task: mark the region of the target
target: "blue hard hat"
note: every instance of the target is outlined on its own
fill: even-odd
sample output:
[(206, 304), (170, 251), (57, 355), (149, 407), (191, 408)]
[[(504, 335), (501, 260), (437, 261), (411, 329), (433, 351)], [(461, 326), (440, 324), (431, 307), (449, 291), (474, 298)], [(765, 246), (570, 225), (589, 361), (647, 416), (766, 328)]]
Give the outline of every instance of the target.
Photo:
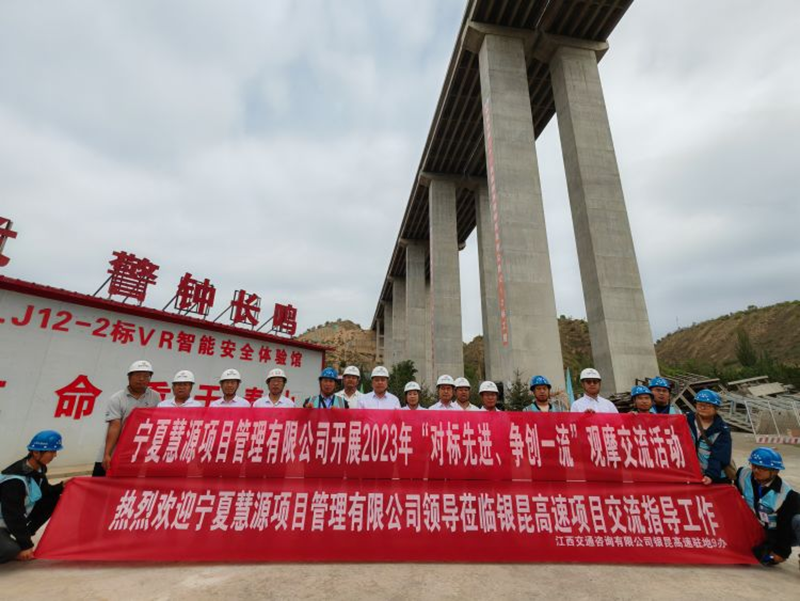
[(776, 451), (767, 447), (759, 447), (752, 451), (749, 458), (749, 462), (753, 465), (776, 470), (783, 470), (785, 466), (784, 466), (781, 455)]
[(59, 451), (63, 449), (61, 434), (53, 430), (45, 430), (36, 434), (31, 440), (27, 448), (30, 451), (37, 451), (41, 452), (54, 451)]
[(715, 391), (708, 389), (704, 389), (697, 393), (694, 399), (695, 403), (700, 402), (707, 403), (713, 405), (717, 407), (721, 406), (721, 399), (719, 395)]
[(333, 368), (328, 367), (328, 368), (323, 369), (319, 377), (320, 380), (325, 379), (329, 379), (338, 380), (338, 372)]
[(537, 386), (541, 385), (545, 386), (549, 389), (551, 389), (551, 385), (546, 377), (540, 375), (536, 375), (531, 379), (530, 384), (530, 389), (533, 390)]
[(653, 398), (653, 394), (647, 386), (637, 385), (632, 387), (630, 395), (632, 399), (633, 398), (639, 395), (647, 395)]
[(669, 381), (662, 377), (658, 376), (649, 380), (649, 388), (651, 389), (655, 387), (661, 387), (671, 389), (671, 385), (670, 385)]

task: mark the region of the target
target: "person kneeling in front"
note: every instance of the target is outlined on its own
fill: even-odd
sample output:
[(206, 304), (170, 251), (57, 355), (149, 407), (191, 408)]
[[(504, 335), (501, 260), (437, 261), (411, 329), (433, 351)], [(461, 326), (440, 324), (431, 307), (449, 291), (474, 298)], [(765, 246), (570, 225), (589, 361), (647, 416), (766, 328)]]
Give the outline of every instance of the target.
[(52, 486), (48, 481), (46, 475), (48, 465), (63, 448), (61, 435), (57, 431), (45, 430), (36, 434), (29, 443), (27, 456), (4, 469), (0, 475), (0, 564), (14, 559), (24, 561), (34, 559), (34, 545), (31, 539), (37, 530), (49, 520), (64, 489), (66, 481)]
[(800, 495), (777, 474), (785, 468), (781, 454), (765, 446), (753, 450), (749, 458), (750, 468), (739, 468), (736, 475), (735, 484), (764, 529), (766, 540), (753, 550), (756, 557), (762, 564), (772, 566), (783, 562), (791, 555), (791, 546), (800, 546)]

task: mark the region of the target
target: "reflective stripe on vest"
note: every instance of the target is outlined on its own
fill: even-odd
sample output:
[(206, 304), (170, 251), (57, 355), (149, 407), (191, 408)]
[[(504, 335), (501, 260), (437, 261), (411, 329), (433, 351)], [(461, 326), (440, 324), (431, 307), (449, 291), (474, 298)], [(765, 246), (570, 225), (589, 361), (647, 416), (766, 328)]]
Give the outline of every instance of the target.
[[(333, 395), (333, 402), (330, 408), (346, 408), (346, 402), (343, 398)], [(322, 403), (322, 399), (321, 395), (317, 395), (314, 399), (312, 403), (312, 407), (317, 409), (324, 408), (322, 409), (328, 408)]]
[(772, 489), (760, 498), (757, 504), (755, 502), (755, 496), (751, 477), (752, 471), (748, 468), (742, 468), (739, 473), (739, 477), (738, 482), (740, 490), (748, 505), (755, 514), (758, 520), (765, 529), (772, 530), (777, 529), (777, 514), (782, 505), (792, 488), (784, 480), (778, 494)]
[[(25, 487), (25, 500), (24, 504), (25, 516), (29, 516), (36, 502), (40, 500), (42, 496), (41, 490), (37, 482), (31, 478), (27, 478), (20, 475), (0, 475), (0, 484), (14, 479), (22, 481)], [(2, 507), (0, 507), (0, 528), (7, 528), (2, 516)]]
[[(708, 467), (708, 463), (711, 455), (711, 448), (706, 443), (704, 439), (700, 435), (698, 431), (691, 430), (697, 450), (698, 459), (701, 467), (701, 470), (704, 474)], [(713, 445), (720, 433), (721, 432), (717, 432), (709, 436), (706, 432), (706, 437), (712, 445)], [(716, 474), (717, 477), (724, 477), (724, 471), (722, 468), (719, 474)], [(699, 425), (695, 422), (695, 428), (699, 429)]]

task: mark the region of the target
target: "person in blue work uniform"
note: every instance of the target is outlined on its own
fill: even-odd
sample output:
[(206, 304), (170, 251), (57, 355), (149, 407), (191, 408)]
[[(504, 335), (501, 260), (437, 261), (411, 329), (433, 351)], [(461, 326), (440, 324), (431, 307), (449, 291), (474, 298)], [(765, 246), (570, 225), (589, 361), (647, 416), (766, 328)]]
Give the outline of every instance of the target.
[(555, 405), (551, 402), (551, 390), (552, 386), (547, 378), (540, 375), (535, 375), (530, 382), (530, 389), (534, 395), (534, 399), (532, 403), (524, 408), (523, 411), (544, 412), (561, 412), (560, 408)]
[(341, 397), (336, 396), (335, 392), (338, 379), (338, 372), (334, 369), (329, 367), (323, 369), (319, 377), (320, 392), (318, 395), (305, 399), (302, 407), (318, 409), (335, 408), (344, 409), (348, 408), (346, 400)]
[(653, 394), (647, 386), (637, 385), (631, 388), (632, 413), (645, 413), (650, 414), (655, 412), (653, 408)]
[(12, 560), (26, 561), (34, 559), (34, 545), (31, 539), (37, 530), (49, 520), (64, 489), (65, 482), (52, 486), (48, 481), (46, 475), (48, 465), (62, 448), (62, 437), (57, 431), (45, 430), (36, 434), (29, 443), (27, 456), (9, 466), (0, 473), (0, 564)]
[(788, 483), (781, 479), (778, 473), (785, 468), (781, 455), (774, 450), (766, 447), (759, 447), (752, 451), (749, 458), (750, 468), (743, 467), (738, 469), (735, 481), (736, 486), (764, 529), (766, 538), (764, 542), (753, 549), (755, 556), (762, 564), (770, 566), (784, 562), (791, 555), (791, 547), (800, 545), (800, 496)]
[(653, 395), (653, 413), (665, 415), (678, 415), (682, 412), (672, 405), (671, 400), (671, 386), (668, 380), (659, 376), (651, 379), (649, 385), (650, 390)]
[(696, 394), (695, 399), (696, 412), (690, 412), (686, 415), (703, 475), (703, 484), (722, 483), (730, 483), (730, 479), (725, 475), (725, 469), (731, 462), (732, 440), (729, 427), (717, 412), (721, 404), (721, 397), (711, 389), (703, 389)]

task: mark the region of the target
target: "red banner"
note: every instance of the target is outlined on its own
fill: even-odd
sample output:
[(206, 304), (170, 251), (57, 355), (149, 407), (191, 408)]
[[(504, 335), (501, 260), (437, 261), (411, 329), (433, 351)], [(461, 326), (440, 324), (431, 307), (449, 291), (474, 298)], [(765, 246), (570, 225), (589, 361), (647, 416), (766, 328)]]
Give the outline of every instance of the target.
[(330, 411), (303, 409), (137, 409), (129, 418), (115, 451), (109, 475), (117, 477), (166, 477), (239, 478), (286, 477), (365, 478), (642, 482), (699, 482), (701, 474), (687, 423), (683, 416), (505, 412), (379, 411)]
[(633, 563), (754, 564), (751, 548), (759, 543), (764, 533), (734, 487), (675, 484), (554, 483), (451, 481), (262, 479), (258, 480), (142, 479), (76, 478), (69, 484), (36, 551), (37, 558), (52, 559), (122, 561), (306, 561), (479, 562), (520, 561)]

